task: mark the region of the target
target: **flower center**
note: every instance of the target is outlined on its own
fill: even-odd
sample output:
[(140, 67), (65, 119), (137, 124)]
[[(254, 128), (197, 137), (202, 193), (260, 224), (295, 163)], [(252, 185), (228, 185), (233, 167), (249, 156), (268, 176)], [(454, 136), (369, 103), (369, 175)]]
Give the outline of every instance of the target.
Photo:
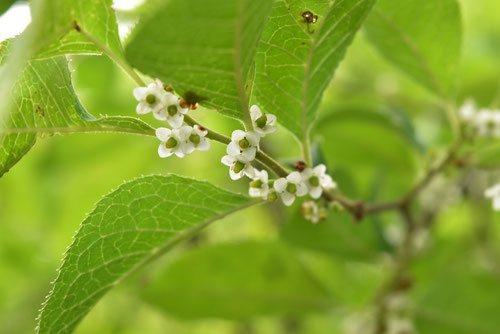
[(266, 114), (262, 114), (262, 116), (257, 119), (256, 118), (255, 124), (256, 122), (257, 127), (262, 128), (264, 128), (266, 126), (267, 122), (267, 118)]
[(245, 168), (245, 164), (244, 163), (240, 161), (236, 161), (234, 165), (233, 170), (235, 173), (239, 173)]
[(258, 189), (262, 188), (263, 183), (260, 179), (256, 179), (258, 180), (255, 180), (251, 182), (250, 183), (250, 187), (253, 188), (258, 188)]
[(286, 190), (288, 193), (295, 194), (297, 191), (297, 187), (296, 185), (292, 183), (288, 183), (287, 188), (286, 186)]
[(171, 149), (177, 146), (178, 143), (176, 139), (172, 137), (170, 137), (165, 143), (165, 147), (169, 149)]
[(173, 115), (177, 114), (178, 110), (177, 106), (173, 105), (170, 105), (167, 109), (167, 111), (170, 116), (175, 116)]
[(191, 134), (189, 138), (189, 139), (193, 144), (198, 145), (200, 142), (200, 136), (197, 134)]
[(157, 98), (154, 94), (150, 94), (146, 96), (146, 101), (149, 105), (153, 105), (157, 102)]
[(247, 140), (249, 139), (244, 138), (242, 139), (238, 142), (239, 146), (241, 149), (245, 149), (249, 148), (250, 144), (251, 143)]
[(309, 178), (309, 181), (308, 179), (310, 185), (314, 187), (318, 187), (320, 185), (319, 178), (317, 176), (313, 176)]

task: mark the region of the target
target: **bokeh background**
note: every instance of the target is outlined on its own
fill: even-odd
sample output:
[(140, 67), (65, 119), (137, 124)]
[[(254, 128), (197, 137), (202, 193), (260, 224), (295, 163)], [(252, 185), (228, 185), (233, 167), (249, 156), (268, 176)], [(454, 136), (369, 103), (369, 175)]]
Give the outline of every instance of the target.
[[(363, 313), (386, 274), (385, 262), (401, 239), (401, 223), (396, 215), (386, 214), (353, 226), (348, 216), (337, 212), (318, 225), (312, 225), (299, 217), (296, 207), (287, 211), (282, 206), (268, 205), (239, 212), (212, 225), (197, 237), (130, 278), (106, 296), (81, 324), (76, 333), (344, 333), (355, 315)], [(35, 326), (35, 317), (55, 275), (63, 253), (82, 220), (100, 198), (125, 181), (142, 175), (175, 173), (207, 180), (223, 188), (246, 193), (246, 182), (229, 182), (226, 168), (219, 163), (225, 148), (215, 142), (209, 152), (198, 152), (184, 159), (159, 159), (156, 153), (157, 143), (155, 138), (114, 134), (74, 134), (45, 138), (9, 172), (0, 179), (0, 333), (32, 333)], [(451, 139), (444, 111), (434, 98), (386, 63), (366, 41), (361, 31), (356, 38), (324, 97), (318, 123), (313, 132), (317, 158), (326, 162), (343, 191), (351, 197), (372, 200), (395, 199), (410, 188), (422, 169)], [(423, 208), (441, 207), (430, 235), (422, 235), (422, 252), (411, 269), (416, 285), (410, 292), (414, 305), (412, 315), (419, 333), (497, 333), (500, 326), (500, 216), (482, 196), (484, 189), (500, 177), (498, 173), (468, 168), (462, 173), (451, 172), (436, 180), (421, 198)], [(156, 308), (142, 298), (141, 291), (158, 271), (198, 248), (223, 243), (241, 243), (281, 239), (297, 248), (326, 286), (338, 294), (339, 307), (325, 312), (312, 312), (299, 317), (260, 317), (243, 321), (211, 318), (186, 319)], [(500, 3), (495, 0), (461, 0), (464, 22), (464, 41), (457, 102), (472, 96), (480, 106), (500, 108)], [(135, 103), (132, 94), (133, 82), (106, 57), (71, 57), (74, 84), (84, 106), (94, 115), (134, 115)], [(295, 162), (299, 153), (291, 135), (283, 128), (264, 142), (266, 148), (282, 161)], [(20, 2), (0, 17), (0, 35), (3, 39), (19, 30), (30, 19), (26, 4)], [(203, 123), (226, 134), (239, 126), (237, 122), (202, 109), (192, 115)], [(117, 5), (124, 35), (138, 13), (126, 0)], [(186, 274), (196, 275), (196, 267)], [(184, 298), (181, 292), (172, 298)]]

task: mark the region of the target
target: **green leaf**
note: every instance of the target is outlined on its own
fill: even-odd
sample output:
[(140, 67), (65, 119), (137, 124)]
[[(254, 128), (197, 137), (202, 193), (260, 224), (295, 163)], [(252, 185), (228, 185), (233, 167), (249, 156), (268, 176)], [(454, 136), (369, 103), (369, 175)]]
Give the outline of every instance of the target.
[[(275, 3), (268, 23), (263, 33), (256, 58), (256, 76), (253, 95), (265, 111), (277, 115), (279, 121), (301, 139), (307, 136), (310, 127), (315, 118), (323, 93), (356, 33), (373, 4), (374, 0), (341, 1), (315, 0), (300, 1), (296, 0), (280, 0)], [(310, 32), (301, 14), (307, 9), (318, 15), (318, 21), (309, 25)]]
[[(418, 283), (412, 293), (414, 300), (414, 312), (418, 331), (422, 333), (437, 334), (466, 334), (470, 333), (493, 334), (497, 333), (500, 325), (497, 308), (500, 297), (500, 287), (498, 283), (498, 275), (495, 271), (497, 267), (487, 267), (488, 260), (480, 250), (463, 247), (466, 243), (462, 240), (454, 240), (446, 241), (441, 240), (432, 251), (419, 261), (415, 279)], [(495, 265), (499, 262), (489, 262)], [(448, 252), (444, 247), (449, 247)]]
[(112, 0), (41, 0), (31, 2), (32, 21), (23, 33), (14, 40), (7, 62), (0, 70), (0, 124), (7, 116), (3, 114), (10, 109), (12, 102), (8, 97), (11, 90), (29, 61), (38, 55), (38, 58), (45, 58), (68, 53), (97, 53), (98, 51), (87, 38), (74, 30), (76, 22), (82, 31), (89, 36), (96, 42), (118, 54), (123, 54), (115, 15), (111, 7)]
[(37, 57), (41, 58), (73, 53), (100, 53), (100, 51), (84, 36), (75, 30), (75, 22), (79, 27), (79, 29), (92, 36), (99, 42), (117, 54), (122, 54), (122, 48), (118, 33), (117, 23), (115, 14), (111, 6), (113, 0), (75, 0), (71, 1), (61, 0), (41, 0), (34, 8), (34, 24), (41, 39), (38, 43), (40, 49), (37, 50)]
[(248, 113), (247, 80), (261, 31), (272, 5), (271, 0), (235, 0), (231, 1), (209, 0), (171, 0), (165, 6), (154, 13), (149, 19), (139, 23), (126, 49), (126, 57), (132, 65), (144, 73), (173, 85), (181, 95), (191, 92), (198, 96), (205, 107), (216, 109), (225, 115), (244, 120)]
[(4, 1), (0, 2), (0, 15), (1, 15), (7, 11), (17, 0), (2, 0)]
[(346, 213), (331, 212), (327, 219), (317, 224), (313, 224), (303, 218), (301, 212), (296, 212), (282, 227), (280, 235), (283, 240), (295, 246), (327, 254), (333, 254), (345, 259), (353, 259), (359, 261), (363, 261), (372, 260), (382, 249), (381, 241), (374, 224), (370, 221), (363, 222), (362, 224), (354, 224), (350, 215)]
[(245, 320), (264, 315), (301, 315), (307, 312), (325, 309), (332, 306), (331, 297), (303, 265), (291, 249), (277, 242), (246, 241), (236, 244), (223, 244), (208, 246), (189, 252), (177, 259), (161, 272), (145, 290), (145, 300), (170, 314), (183, 318), (192, 319), (214, 317), (238, 320)]
[(83, 222), (65, 256), (52, 290), (39, 316), (38, 333), (66, 333), (71, 332), (102, 296), (122, 279), (133, 271), (164, 253), (178, 243), (212, 222), (236, 211), (258, 203), (243, 196), (225, 191), (205, 182), (171, 175), (167, 176), (148, 176), (126, 183), (100, 201), (95, 209)]
[(432, 92), (442, 97), (448, 97), (455, 82), (455, 74), (459, 63), (462, 31), (459, 5), (456, 0), (441, 0), (429, 1), (407, 0), (401, 1), (379, 0), (367, 21), (366, 32), (368, 39), (385, 58), (417, 82)]
[[(354, 180), (355, 194), (346, 193), (350, 196), (357, 196), (374, 200), (392, 200), (407, 192), (413, 185), (417, 176), (421, 148), (411, 132), (396, 121), (393, 114), (349, 107), (330, 114), (320, 120), (314, 132), (322, 146), (328, 165), (332, 167), (333, 171), (339, 170), (348, 171)], [(340, 190), (344, 190), (344, 184), (339, 183)], [(372, 194), (376, 187), (378, 193)], [(380, 186), (374, 187), (375, 183)]]
[(481, 168), (490, 169), (494, 169), (500, 167), (500, 141), (488, 138), (484, 140), (478, 140), (478, 141), (472, 150), (472, 164), (477, 166)]
[[(84, 132), (117, 132), (153, 135), (153, 129), (145, 123), (132, 117), (104, 117), (97, 119), (85, 111), (81, 105), (72, 87), (70, 75), (66, 60), (63, 56), (43, 60), (34, 60), (28, 63), (27, 68), (23, 71), (12, 92), (13, 104), (8, 118), (2, 124), (3, 132), (0, 136), (0, 177), (5, 173), (23, 157), (43, 134), (56, 134)], [(1, 43), (0, 48), (0, 65), (8, 48), (8, 43)]]

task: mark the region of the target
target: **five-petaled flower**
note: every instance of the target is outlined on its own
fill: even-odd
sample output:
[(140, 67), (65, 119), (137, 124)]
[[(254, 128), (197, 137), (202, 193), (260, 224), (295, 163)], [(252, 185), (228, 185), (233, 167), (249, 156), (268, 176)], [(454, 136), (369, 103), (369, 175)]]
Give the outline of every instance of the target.
[(226, 155), (220, 160), (223, 164), (230, 167), (229, 172), (232, 180), (237, 180), (241, 178), (245, 175), (252, 179), (255, 175), (255, 171), (254, 168), (249, 161), (241, 160), (241, 156), (237, 157), (230, 155)]
[(499, 211), (500, 211), (500, 183), (499, 183), (494, 186), (490, 188), (485, 191), (485, 195), (487, 198), (491, 198), (493, 201), (493, 206), (494, 210)]
[(165, 106), (165, 91), (162, 83), (160, 80), (156, 80), (145, 87), (138, 87), (133, 90), (133, 94), (136, 99), (139, 103), (137, 104), (136, 111), (139, 114), (146, 114), (150, 112), (157, 118), (161, 116), (164, 112)]
[(206, 137), (208, 131), (198, 125), (194, 125), (194, 127), (190, 128), (191, 132), (187, 137), (186, 142), (184, 148), (186, 155), (191, 154), (195, 149), (201, 151), (207, 151), (210, 147), (210, 143)]
[(178, 128), (182, 126), (184, 121), (184, 116), (188, 111), (190, 109), (181, 107), (180, 102), (180, 98), (176, 96), (170, 92), (165, 92), (165, 106), (164, 111), (158, 119), (162, 120), (166, 120), (169, 125), (173, 128)]
[(240, 130), (234, 130), (231, 136), (231, 141), (227, 147), (227, 154), (236, 158), (240, 161), (245, 162), (249, 162), (255, 159), (255, 156), (258, 148), (259, 142), (259, 137), (253, 132), (247, 132)]
[(158, 153), (161, 158), (169, 157), (173, 154), (181, 158), (186, 155), (186, 142), (192, 132), (192, 128), (189, 126), (184, 126), (177, 129), (170, 129), (161, 127), (156, 130), (156, 136), (161, 142), (158, 149)]
[(252, 105), (250, 108), (250, 114), (251, 118), (254, 128), (255, 133), (262, 137), (272, 132), (276, 131), (276, 121), (277, 119), (275, 115), (271, 114), (266, 114), (262, 112), (260, 108), (256, 105)]
[(249, 196), (256, 198), (261, 198), (267, 201), (269, 193), (269, 183), (268, 174), (266, 170), (258, 171), (260, 170), (255, 170), (252, 180), (249, 185)]
[(319, 198), (322, 194), (323, 190), (331, 190), (335, 188), (336, 184), (328, 174), (326, 174), (326, 167), (323, 163), (313, 168), (307, 168), (302, 172), (302, 176), (305, 184), (307, 185), (308, 191), (310, 196), (315, 199)]
[(273, 186), (276, 191), (280, 196), (283, 202), (287, 206), (292, 205), (295, 200), (296, 196), (303, 196), (307, 194), (308, 190), (306, 185), (303, 180), (302, 175), (296, 171), (291, 173), (285, 178), (280, 178), (275, 181)]

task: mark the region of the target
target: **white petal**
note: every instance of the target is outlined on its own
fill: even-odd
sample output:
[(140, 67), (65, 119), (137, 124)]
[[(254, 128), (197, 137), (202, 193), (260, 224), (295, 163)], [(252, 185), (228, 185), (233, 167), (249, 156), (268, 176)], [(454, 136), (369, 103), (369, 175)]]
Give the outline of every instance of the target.
[(310, 189), (309, 193), (311, 197), (315, 199), (319, 198), (322, 194), (322, 188), (320, 187), (316, 187), (311, 189)]
[(148, 104), (144, 102), (141, 102), (137, 104), (136, 109), (137, 114), (142, 114), (140, 115), (146, 114), (152, 111)]
[(200, 141), (200, 142), (196, 148), (197, 150), (202, 151), (208, 151), (210, 148), (210, 142), (206, 139), (202, 138)]
[(237, 180), (242, 178), (243, 176), (243, 171), (238, 172), (240, 173), (235, 173), (232, 169), (231, 167), (230, 169), (230, 178), (233, 180)]
[(254, 198), (261, 197), (261, 189), (250, 187), (249, 190), (249, 196)]
[(172, 93), (170, 92), (166, 92), (161, 96), (163, 96), (163, 100), (167, 107), (173, 105), (177, 105), (179, 98)]
[(181, 146), (180, 145), (175, 148), (174, 152), (177, 157), (182, 158), (186, 155), (182, 150)]
[(255, 147), (259, 146), (260, 136), (258, 136), (255, 132), (251, 131), (249, 132), (247, 132), (245, 136), (246, 138), (249, 142), (251, 146), (255, 146)]
[(276, 191), (280, 193), (285, 191), (286, 188), (288, 184), (288, 181), (284, 178), (280, 178), (275, 181), (273, 186)]
[(231, 166), (235, 163), (236, 159), (233, 156), (229, 155), (225, 155), (227, 156), (223, 156), (221, 160), (222, 163), (227, 166)]
[(247, 163), (244, 169), (243, 168), (243, 173), (250, 178), (252, 178), (252, 180), (255, 176), (255, 170), (253, 166)]
[(189, 142), (184, 142), (180, 145), (181, 147), (181, 149), (184, 154), (187, 155), (191, 154), (195, 149), (195, 147), (193, 143)]
[(308, 193), (308, 189), (306, 185), (302, 182), (301, 182), (297, 184), (297, 190), (296, 195), (300, 197), (306, 195)]
[(291, 206), (295, 200), (295, 196), (287, 192), (283, 192), (281, 195), (282, 200), (285, 205), (287, 206)]
[(165, 147), (163, 143), (158, 147), (158, 153), (161, 158), (165, 158), (171, 156), (173, 154), (172, 150)]
[(255, 158), (256, 152), (256, 148), (254, 147), (249, 147), (241, 152), (240, 157), (241, 155), (242, 160), (249, 162), (249, 161), (253, 161)]
[(133, 94), (137, 101), (142, 101), (145, 99), (147, 92), (147, 88), (145, 87), (138, 87), (133, 90)]
[(302, 179), (304, 180), (308, 180), (312, 175), (313, 177), (313, 170), (310, 168), (306, 168), (301, 172), (302, 175)]
[[(267, 115), (267, 125), (269, 126), (273, 126), (273, 128), (276, 123), (277, 119), (277, 117), (275, 115), (271, 114), (267, 114), (266, 117)], [(276, 130), (274, 127), (273, 132), (275, 130)]]
[(299, 172), (295, 171), (296, 172), (292, 172), (287, 176), (287, 180), (296, 184), (301, 183), (303, 179), (302, 180), (302, 176)]
[(232, 132), (231, 139), (232, 141), (237, 142), (238, 142), (245, 137), (246, 133), (244, 131), (240, 130), (235, 130)]
[(157, 128), (155, 132), (156, 136), (160, 141), (165, 142), (170, 138), (171, 134), (171, 130), (167, 128), (161, 127), (159, 128)]
[(330, 190), (336, 188), (336, 184), (329, 175), (323, 175), (320, 179), (320, 183), (324, 190)]
[(234, 142), (230, 142), (232, 143), (229, 143), (226, 149), (227, 154), (233, 156), (239, 156), (241, 153), (239, 146)]
[(158, 120), (165, 121), (167, 118), (167, 113), (165, 109), (161, 108), (155, 108), (153, 111), (153, 116)]
[(171, 126), (174, 128), (179, 128), (183, 125), (184, 117), (182, 114), (178, 113), (172, 116), (168, 115), (166, 118), (166, 119), (170, 126)]
[(323, 164), (321, 164), (313, 168), (314, 175), (315, 174), (319, 177), (325, 174), (326, 172), (326, 166)]
[(255, 121), (262, 116), (262, 113), (260, 109), (257, 105), (252, 105), (250, 108), (250, 113), (252, 121), (256, 122)]
[(485, 196), (491, 198), (500, 195), (500, 183), (492, 187), (488, 188), (485, 192)]
[(493, 207), (495, 211), (500, 211), (500, 197), (496, 197), (493, 201)]
[(179, 136), (179, 139), (183, 140), (187, 140), (192, 133), (193, 133), (193, 129), (191, 126), (185, 125), (181, 127), (180, 127), (178, 132)]

